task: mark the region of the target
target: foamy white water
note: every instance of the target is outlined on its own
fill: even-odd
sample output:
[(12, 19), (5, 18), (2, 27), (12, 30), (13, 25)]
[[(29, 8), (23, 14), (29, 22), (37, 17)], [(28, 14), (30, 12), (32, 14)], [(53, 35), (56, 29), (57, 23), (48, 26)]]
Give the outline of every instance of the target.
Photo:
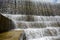
[[(35, 19), (33, 20), (27, 21), (27, 15), (3, 15), (13, 20), (16, 26), (16, 29), (13, 30), (24, 30), (25, 36), (26, 36), (26, 40), (60, 40), (60, 16), (34, 16), (30, 19)], [(30, 15), (29, 17), (31, 17)], [(23, 40), (22, 38), (21, 40)], [(23, 36), (24, 38), (24, 35)]]

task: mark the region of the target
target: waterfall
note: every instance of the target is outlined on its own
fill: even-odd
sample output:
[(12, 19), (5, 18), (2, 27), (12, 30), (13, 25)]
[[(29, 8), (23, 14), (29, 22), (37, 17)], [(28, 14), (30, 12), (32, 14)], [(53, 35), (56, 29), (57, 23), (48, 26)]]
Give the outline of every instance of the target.
[[(60, 38), (60, 36), (59, 32), (60, 34), (59, 29), (60, 28), (45, 28), (33, 29), (32, 28), (24, 30), (27, 38), (27, 40), (60, 40), (59, 36)], [(55, 39), (55, 37), (56, 37), (56, 38)]]
[[(24, 31), (20, 39), (23, 40), (60, 40), (60, 3), (54, 3), (47, 1), (46, 3), (46, 0), (45, 1), (44, 3), (44, 0), (42, 0), (43, 2), (43, 3), (38, 0), (34, 1), (36, 0), (12, 0), (14, 1), (11, 0), (10, 2), (8, 1), (6, 5), (8, 6), (8, 8), (6, 7), (8, 12), (6, 14), (2, 14), (5, 16), (11, 19), (12, 19), (15, 24), (15, 26), (16, 26), (14, 30), (24, 30)], [(1, 9), (3, 10), (2, 7)], [(5, 8), (4, 6), (3, 8)], [(51, 1), (52, 1), (53, 0), (51, 0)], [(12, 1), (12, 2), (11, 3), (11, 1)], [(3, 11), (2, 10), (2, 12), (3, 12)], [(4, 10), (4, 12), (5, 12), (5, 11)], [(9, 13), (10, 13), (10, 14), (9, 15)]]
[[(27, 17), (28, 15), (11, 15), (12, 16), (8, 15), (9, 16), (8, 18), (12, 19), (15, 22), (16, 28), (15, 30), (24, 30), (23, 36), (20, 39), (23, 40), (24, 37), (26, 38), (26, 40), (60, 40), (60, 16), (35, 16), (33, 15), (31, 16), (29, 15), (29, 17)], [(28, 18), (31, 18), (29, 21)], [(4, 13), (5, 16), (7, 17)], [(25, 36), (24, 36), (25, 33)], [(32, 17), (32, 18), (31, 17)], [(33, 20), (32, 20), (33, 19)]]
[[(39, 28), (52, 27), (59, 27), (60, 25), (59, 26), (60, 22), (60, 16), (32, 16), (34, 15), (27, 17), (29, 15), (12, 15), (11, 19), (12, 17), (13, 21), (14, 19), (17, 27), (18, 25), (18, 28)], [(29, 21), (28, 18), (31, 18)]]

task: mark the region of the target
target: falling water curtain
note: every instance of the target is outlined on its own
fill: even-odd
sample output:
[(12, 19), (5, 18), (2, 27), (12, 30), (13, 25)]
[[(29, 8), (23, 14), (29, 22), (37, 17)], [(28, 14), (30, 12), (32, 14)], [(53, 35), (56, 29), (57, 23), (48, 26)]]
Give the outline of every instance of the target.
[(0, 12), (2, 13), (15, 14), (20, 14), (33, 15), (41, 15), (48, 16), (52, 15), (52, 16), (56, 15), (60, 15), (60, 10), (59, 12), (60, 8), (59, 10), (60, 6), (59, 8), (60, 5), (56, 3), (52, 3), (48, 2), (50, 3), (42, 2), (38, 1), (40, 2), (36, 1), (30, 0), (2, 0), (0, 1), (1, 5), (0, 3), (1, 8), (0, 6)]
[[(24, 40), (25, 40), (25, 35), (26, 35), (27, 40), (33, 40), (36, 39), (36, 40), (40, 40), (40, 38), (42, 38), (41, 40), (43, 39), (43, 40), (51, 40), (51, 39), (54, 40), (55, 38), (58, 39), (59, 38), (59, 40), (60, 40), (60, 36), (59, 35), (60, 35), (60, 3), (42, 2), (38, 0), (0, 0), (0, 13), (2, 13), (2, 14), (6, 14), (6, 16), (9, 16), (8, 18), (11, 18), (16, 24), (15, 24), (16, 25), (16, 29), (18, 29), (16, 32), (20, 29), (28, 29), (28, 30), (23, 30), (23, 31), (25, 34), (24, 34)], [(17, 36), (20, 36), (20, 35), (18, 35), (16, 36), (16, 34), (20, 34), (20, 30), (19, 33), (17, 33), (15, 34), (15, 32), (13, 33), (13, 30), (12, 33), (13, 33), (11, 36), (8, 37), (8, 35), (6, 34), (8, 38), (7, 40), (9, 39), (10, 40), (10, 38), (13, 40), (14, 39), (14, 40), (17, 40), (15, 38), (17, 38), (18, 39), (19, 37), (17, 37)], [(7, 15), (7, 14), (13, 14), (13, 15)], [(6, 37), (4, 37), (4, 40), (6, 39)], [(2, 39), (0, 38), (0, 40), (2, 40), (3, 38)], [(9, 33), (9, 36), (11, 33)], [(12, 39), (12, 37), (15, 37)], [(38, 28), (37, 30), (36, 28)], [(46, 37), (48, 38), (46, 39)], [(50, 39), (50, 38), (52, 38)], [(43, 0), (42, 0), (43, 1)], [(48, 0), (47, 1), (48, 1)], [(4, 17), (5, 17), (5, 16)], [(4, 18), (3, 19), (4, 19)], [(7, 24), (8, 24), (8, 23)], [(13, 23), (12, 24), (13, 24)], [(31, 29), (30, 29), (31, 28)], [(14, 34), (14, 35), (13, 34)], [(1, 35), (2, 36), (2, 35)], [(15, 36), (16, 36), (16, 37)], [(39, 39), (38, 39), (39, 38)]]

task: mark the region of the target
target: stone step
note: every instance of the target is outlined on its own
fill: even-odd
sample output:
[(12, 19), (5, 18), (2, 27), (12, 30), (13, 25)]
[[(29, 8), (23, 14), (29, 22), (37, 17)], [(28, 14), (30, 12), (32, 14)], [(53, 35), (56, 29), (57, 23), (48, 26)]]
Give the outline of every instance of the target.
[(37, 38), (35, 39), (27, 39), (30, 40), (60, 40), (60, 36), (52, 36), (54, 37), (50, 36), (51, 37), (46, 36), (48, 37)]
[(60, 21), (60, 16), (33, 16), (29, 15), (31, 16), (26, 15), (22, 15), (18, 16), (20, 15), (14, 16), (16, 15), (12, 16), (12, 19), (16, 19), (14, 20), (18, 21), (16, 20), (21, 21)]
[(52, 21), (48, 21), (42, 22), (44, 21), (38, 22), (32, 22), (20, 21), (16, 21), (15, 23), (17, 24), (15, 25), (19, 27), (17, 28), (40, 28), (51, 27), (60, 27), (60, 22), (55, 21), (51, 22)]
[(52, 28), (44, 28), (34, 29), (30, 28), (32, 29), (28, 29), (24, 30), (24, 31), (26, 35), (27, 39), (33, 39), (46, 37), (50, 37), (51, 35), (51, 37), (56, 36), (60, 36), (60, 30), (59, 32), (60, 29), (58, 28), (54, 28), (50, 27)]
[(19, 21), (60, 21), (60, 16), (42, 16), (30, 15), (14, 15), (6, 14), (2, 14), (5, 16), (14, 20)]

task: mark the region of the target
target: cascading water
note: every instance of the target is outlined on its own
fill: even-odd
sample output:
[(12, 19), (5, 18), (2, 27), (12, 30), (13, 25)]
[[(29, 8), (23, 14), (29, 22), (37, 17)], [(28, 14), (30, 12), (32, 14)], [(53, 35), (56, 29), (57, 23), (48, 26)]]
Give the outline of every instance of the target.
[[(50, 40), (49, 37), (52, 37), (53, 40), (53, 38), (58, 36), (58, 38), (60, 36), (59, 32), (60, 34), (59, 29), (60, 28), (40, 28), (38, 29), (28, 29), (24, 30), (27, 38), (29, 40), (35, 40), (33, 39), (37, 40), (41, 40), (43, 38), (43, 40), (44, 40), (44, 39), (44, 38), (48, 38), (49, 39), (45, 39), (46, 40)], [(59, 39), (60, 39), (60, 38), (59, 38)]]
[[(6, 15), (5, 14), (2, 14), (11, 19), (15, 22), (15, 25), (16, 25), (16, 30), (24, 30), (23, 36), (21, 37), (22, 39), (21, 40), (60, 40), (60, 9), (59, 9), (60, 8), (59, 6), (60, 4), (59, 4), (58, 3), (56, 4), (56, 3), (50, 3), (50, 2), (48, 2), (46, 3), (44, 2), (43, 4), (42, 2), (39, 1), (38, 3), (38, 0), (37, 1), (34, 0), (32, 1), (32, 0), (27, 0), (27, 1), (26, 0), (17, 0), (17, 1), (15, 0), (15, 1), (13, 1), (13, 3), (12, 2), (10, 6), (11, 6), (11, 9), (9, 9), (9, 13), (12, 12), (13, 14), (12, 15), (6, 14)], [(15, 5), (12, 5), (12, 4), (15, 3)], [(15, 9), (13, 8), (15, 6)], [(13, 9), (11, 10), (11, 9)], [(14, 10), (12, 11), (12, 10)], [(16, 1), (16, 2), (15, 2)], [(12, 6), (11, 5), (12, 5)], [(24, 38), (24, 39), (23, 39)]]
[[(60, 16), (33, 16), (33, 18), (30, 18), (35, 20), (31, 21), (33, 20), (29, 21), (26, 21), (28, 17), (26, 16), (28, 15), (12, 15), (8, 18), (12, 17), (10, 18), (13, 19), (16, 25), (17, 29), (15, 30), (24, 30), (24, 32), (23, 36), (22, 36), (23, 38), (25, 33), (26, 39), (27, 40), (60, 40), (60, 37), (59, 39), (60, 35), (60, 24), (59, 19), (60, 21)], [(24, 38), (20, 39), (23, 40), (23, 39)], [(32, 17), (31, 15), (30, 17)], [(23, 19), (24, 19), (24, 20), (23, 21)]]

